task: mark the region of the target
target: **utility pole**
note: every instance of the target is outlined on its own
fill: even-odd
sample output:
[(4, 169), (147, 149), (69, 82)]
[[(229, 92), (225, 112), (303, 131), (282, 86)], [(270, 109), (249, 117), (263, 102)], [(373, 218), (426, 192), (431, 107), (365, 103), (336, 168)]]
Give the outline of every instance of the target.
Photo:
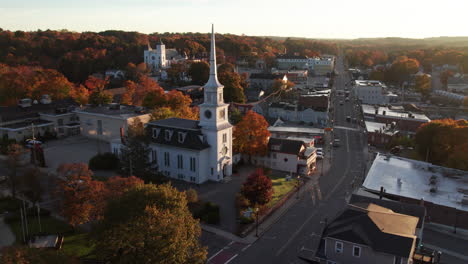
[(39, 204), (36, 204), (37, 208), (38, 219), (39, 229), (39, 233), (43, 233), (42, 232), (40, 217), (40, 209)]
[(24, 217), (25, 227), (26, 232), (24, 233), (26, 233), (26, 237), (29, 238), (29, 228), (27, 218), (27, 212), (25, 202), (23, 199), (23, 205), (24, 215), (23, 213)]

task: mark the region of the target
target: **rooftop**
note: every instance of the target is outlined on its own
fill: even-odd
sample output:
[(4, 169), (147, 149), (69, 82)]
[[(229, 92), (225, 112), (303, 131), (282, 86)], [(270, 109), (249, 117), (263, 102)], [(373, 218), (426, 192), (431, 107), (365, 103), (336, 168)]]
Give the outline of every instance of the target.
[(93, 106), (77, 110), (74, 112), (81, 113), (85, 113), (102, 115), (113, 116), (128, 119), (126, 118), (130, 118), (140, 116), (147, 113), (141, 111), (141, 108), (134, 106), (125, 105), (111, 104), (112, 105), (102, 106)]
[(377, 115), (382, 116), (388, 116), (393, 118), (404, 119), (413, 119), (421, 121), (425, 121), (427, 122), (432, 121), (425, 115), (406, 111), (402, 111), (394, 109), (392, 109), (388, 107), (376, 107), (372, 105), (370, 105), (363, 104), (362, 109), (365, 115), (369, 115), (374, 116), (376, 115), (376, 109), (377, 111)]
[(416, 239), (416, 227), (419, 219), (416, 217), (396, 213), (387, 208), (371, 203), (366, 206), (360, 207), (353, 205), (349, 205), (347, 209), (326, 227), (323, 237), (329, 237), (363, 245), (367, 245), (376, 251), (408, 258), (410, 254)]
[(355, 85), (358, 86), (380, 86), (385, 87), (385, 83), (384, 85), (382, 82), (375, 80), (355, 80)]
[(292, 126), (271, 126), (267, 129), (271, 132), (283, 132), (298, 133), (317, 134), (324, 134), (324, 130), (319, 128), (308, 127)]
[(179, 118), (167, 118), (169, 119), (164, 119), (150, 122), (150, 124), (152, 124), (158, 126), (168, 127), (175, 128), (183, 129), (198, 130), (200, 129), (198, 120), (194, 120)]
[(276, 151), (284, 153), (296, 155), (300, 154), (301, 151), (304, 145), (303, 141), (298, 140), (294, 140), (277, 138), (270, 138), (268, 144), (270, 151)]
[(436, 204), (459, 209), (459, 210), (468, 211), (468, 202), (463, 203), (464, 199), (468, 201), (468, 172), (433, 165), (429, 163), (394, 156), (378, 154), (375, 159), (369, 171), (363, 184), (364, 188), (370, 191), (379, 192), (382, 186), (385, 190), (386, 194), (414, 199), (427, 201)]
[(33, 119), (35, 120), (30, 120), (26, 121), (11, 123), (7, 125), (1, 126), (0, 125), (0, 129), (4, 128), (5, 129), (15, 130), (16, 129), (21, 129), (29, 127), (30, 128), (32, 124), (36, 127), (46, 126), (49, 125), (53, 125), (53, 122), (45, 120), (39, 119)]
[(79, 105), (72, 99), (70, 97), (69, 99), (55, 100), (48, 104), (43, 104), (39, 103), (37, 104), (33, 104), (29, 107), (23, 108), (16, 106), (0, 107), (0, 122), (6, 122), (21, 119), (37, 117), (39, 116), (39, 113), (56, 114), (62, 114), (64, 112), (56, 113), (56, 109), (65, 109), (67, 112), (69, 108), (74, 108)]
[(248, 77), (251, 79), (267, 79), (272, 80), (277, 79), (281, 79), (283, 78), (285, 74), (281, 74), (265, 73), (253, 73)]

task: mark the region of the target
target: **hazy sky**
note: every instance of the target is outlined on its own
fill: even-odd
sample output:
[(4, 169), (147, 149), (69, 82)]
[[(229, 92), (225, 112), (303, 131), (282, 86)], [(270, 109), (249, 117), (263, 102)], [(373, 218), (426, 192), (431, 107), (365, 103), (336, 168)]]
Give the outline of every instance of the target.
[(159, 32), (209, 32), (211, 23), (215, 23), (217, 32), (250, 35), (289, 36), (322, 38), (390, 37), (389, 36), (418, 38), (438, 36), (468, 36), (468, 21), (465, 16), (468, 9), (468, 0), (445, 0), (441, 1), (427, 0), (295, 0), (276, 0), (128, 0), (0, 0), (0, 27), (6, 30), (66, 29), (76, 31), (99, 31), (114, 29), (146, 33)]

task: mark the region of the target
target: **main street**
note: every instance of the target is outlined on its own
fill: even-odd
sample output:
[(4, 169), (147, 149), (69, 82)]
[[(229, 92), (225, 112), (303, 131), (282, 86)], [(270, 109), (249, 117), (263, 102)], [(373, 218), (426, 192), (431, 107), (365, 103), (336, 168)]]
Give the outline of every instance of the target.
[[(275, 223), (267, 230), (260, 237), (254, 244), (239, 251), (236, 257), (229, 260), (229, 263), (304, 263), (297, 255), (315, 249), (319, 242), (321, 230), (327, 221), (334, 218), (346, 206), (346, 199), (352, 191), (354, 180), (361, 178), (365, 170), (364, 166), (366, 158), (365, 140), (362, 133), (357, 124), (346, 121), (346, 116), (359, 119), (355, 106), (354, 100), (345, 103), (344, 97), (337, 96), (336, 90), (344, 90), (346, 84), (350, 79), (344, 68), (342, 56), (337, 58), (336, 73), (334, 85), (335, 94), (332, 100), (334, 126), (333, 137), (340, 139), (341, 143), (339, 147), (328, 147), (332, 150), (325, 153), (325, 159), (331, 159), (331, 167), (328, 173), (320, 177), (318, 172), (317, 177), (307, 182), (302, 188), (298, 201)], [(342, 100), (344, 105), (339, 105)]]

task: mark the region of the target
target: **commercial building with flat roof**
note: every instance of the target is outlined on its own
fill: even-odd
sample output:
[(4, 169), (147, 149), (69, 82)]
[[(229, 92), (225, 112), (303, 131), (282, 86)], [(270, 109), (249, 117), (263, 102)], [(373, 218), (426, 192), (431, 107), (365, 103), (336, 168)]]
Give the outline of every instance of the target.
[(363, 183), (365, 190), (375, 193), (381, 193), (384, 197), (409, 203), (425, 205), (427, 212), (427, 220), (441, 224), (468, 229), (468, 172), (434, 165), (429, 163), (395, 156), (378, 154), (377, 155)]

